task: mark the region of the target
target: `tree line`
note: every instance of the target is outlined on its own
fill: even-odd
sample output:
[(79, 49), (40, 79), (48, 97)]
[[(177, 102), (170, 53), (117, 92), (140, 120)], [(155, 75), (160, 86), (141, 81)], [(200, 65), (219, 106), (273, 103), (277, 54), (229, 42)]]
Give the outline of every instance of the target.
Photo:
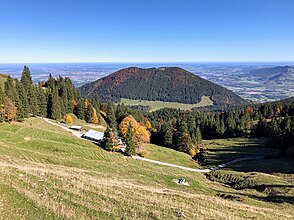
[[(244, 107), (235, 107), (231, 109), (220, 111), (185, 111), (177, 109), (163, 109), (146, 114), (152, 125), (153, 129), (151, 137), (151, 142), (185, 152), (190, 152), (194, 145), (186, 143), (193, 143), (197, 145), (196, 153), (201, 145), (201, 136), (205, 139), (244, 137), (268, 137), (272, 146), (278, 147), (283, 155), (294, 155), (294, 144), (293, 140), (294, 128), (294, 99), (287, 99), (289, 100)], [(183, 139), (185, 143), (183, 146)]]
[(7, 121), (9, 122), (15, 120), (21, 121), (30, 116), (35, 116), (46, 117), (57, 120), (61, 120), (68, 114), (75, 114), (79, 119), (84, 119), (88, 122), (101, 124), (100, 105), (99, 100), (97, 96), (90, 100), (82, 98), (70, 79), (66, 77), (53, 78), (51, 74), (46, 82), (39, 82), (35, 85), (32, 80), (31, 73), (28, 67), (24, 66), (20, 80), (12, 78), (11, 76), (5, 76), (4, 88), (0, 88), (0, 122)]
[[(262, 104), (243, 107), (235, 107), (219, 111), (201, 111), (197, 110), (189, 111), (179, 110), (181, 109), (166, 108), (151, 112), (142, 111), (120, 104), (116, 105), (109, 103), (105, 105), (106, 119), (112, 130), (118, 129), (123, 132), (132, 131), (127, 135), (123, 137), (129, 137), (134, 135), (134, 130), (133, 128), (135, 124), (140, 124), (146, 128), (150, 134), (148, 142), (163, 146), (187, 153), (193, 157), (197, 154), (202, 146), (202, 139), (232, 138), (243, 137), (268, 137), (272, 146), (278, 148), (282, 155), (294, 155), (293, 139), (294, 129), (294, 99), (289, 99), (284, 101), (266, 103)], [(123, 123), (124, 129), (120, 128)]]

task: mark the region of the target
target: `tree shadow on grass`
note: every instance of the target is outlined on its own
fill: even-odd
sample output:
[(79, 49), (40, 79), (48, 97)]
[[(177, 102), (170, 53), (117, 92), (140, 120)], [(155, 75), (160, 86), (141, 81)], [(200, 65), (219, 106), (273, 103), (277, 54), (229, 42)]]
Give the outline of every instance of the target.
[(228, 167), (232, 170), (240, 172), (260, 172), (270, 174), (280, 173), (285, 174), (294, 174), (294, 160), (293, 158), (279, 157), (277, 158), (268, 158), (256, 160), (247, 161), (243, 161), (239, 163), (234, 164)]
[[(245, 197), (248, 197), (252, 199), (258, 200), (266, 202), (279, 203), (288, 203), (292, 205), (294, 204), (294, 195), (273, 195), (259, 196), (246, 193), (238, 192), (230, 192), (218, 191), (218, 196), (223, 198), (226, 199), (239, 201), (243, 201), (244, 196)], [(267, 185), (267, 187), (282, 187), (289, 188), (289, 185)], [(294, 185), (290, 185), (291, 189), (292, 187), (293, 189)]]

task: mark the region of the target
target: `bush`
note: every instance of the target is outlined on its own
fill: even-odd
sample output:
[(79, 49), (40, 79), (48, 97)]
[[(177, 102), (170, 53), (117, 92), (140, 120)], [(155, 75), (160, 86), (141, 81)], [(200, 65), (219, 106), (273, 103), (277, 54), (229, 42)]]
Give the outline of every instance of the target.
[(189, 154), (192, 158), (193, 157), (200, 151), (196, 148), (192, 148), (189, 150)]
[(70, 114), (67, 114), (64, 119), (67, 124), (72, 124), (73, 122), (73, 120)]
[(140, 156), (144, 158), (148, 157), (150, 155), (148, 151), (144, 150), (140, 150), (142, 151), (139, 153), (139, 157)]

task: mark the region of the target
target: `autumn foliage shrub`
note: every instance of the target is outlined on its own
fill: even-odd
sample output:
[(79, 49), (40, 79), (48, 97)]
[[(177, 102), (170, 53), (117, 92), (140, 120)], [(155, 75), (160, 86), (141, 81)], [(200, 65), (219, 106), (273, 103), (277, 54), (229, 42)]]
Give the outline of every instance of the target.
[(73, 120), (70, 114), (65, 115), (65, 119), (64, 117), (66, 123), (68, 124), (72, 124), (73, 122)]

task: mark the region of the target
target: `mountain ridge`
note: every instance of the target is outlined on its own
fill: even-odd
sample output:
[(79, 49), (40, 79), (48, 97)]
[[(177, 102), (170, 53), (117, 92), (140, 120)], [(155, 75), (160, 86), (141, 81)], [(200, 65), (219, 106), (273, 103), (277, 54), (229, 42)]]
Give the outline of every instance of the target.
[(277, 83), (275, 84), (289, 83), (294, 82), (294, 67), (287, 65), (285, 66), (280, 66), (268, 68), (262, 68), (250, 71), (249, 74), (251, 74), (255, 76), (260, 77), (260, 79), (264, 80), (264, 84), (270, 84)]
[(136, 99), (142, 100), (175, 102), (191, 104), (195, 104), (199, 102), (202, 96), (209, 96), (215, 105), (239, 105), (248, 103), (248, 102), (229, 90), (219, 85), (215, 84), (181, 68), (177, 67), (169, 67), (151, 68), (145, 69), (137, 67), (131, 67), (119, 70), (107, 76), (85, 85), (79, 88), (82, 96), (91, 97), (95, 94), (99, 95), (102, 101), (117, 101), (121, 98)]

